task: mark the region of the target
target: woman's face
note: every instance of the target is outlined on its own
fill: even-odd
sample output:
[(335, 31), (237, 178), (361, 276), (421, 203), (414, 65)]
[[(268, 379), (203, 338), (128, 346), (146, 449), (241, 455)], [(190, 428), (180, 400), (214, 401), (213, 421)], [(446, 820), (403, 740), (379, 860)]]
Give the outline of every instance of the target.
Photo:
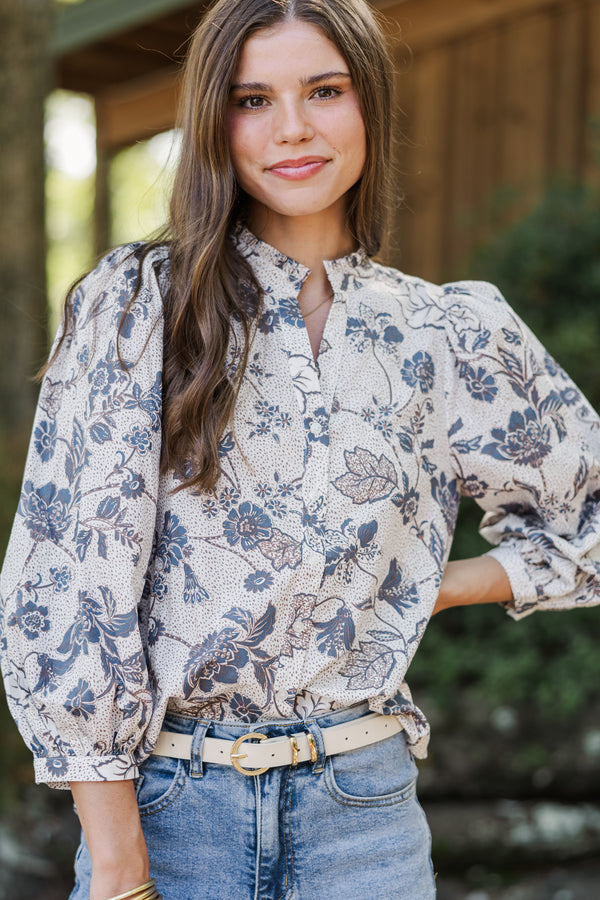
[(254, 201), (250, 210), (251, 221), (263, 208), (284, 217), (313, 216), (320, 213), (339, 214), (339, 222), (343, 226), (347, 192), (360, 179), (366, 159), (366, 134), (358, 100), (345, 59), (319, 28), (298, 19), (255, 33), (245, 42), (234, 78), (228, 109), (228, 128), (231, 158), (239, 184)]

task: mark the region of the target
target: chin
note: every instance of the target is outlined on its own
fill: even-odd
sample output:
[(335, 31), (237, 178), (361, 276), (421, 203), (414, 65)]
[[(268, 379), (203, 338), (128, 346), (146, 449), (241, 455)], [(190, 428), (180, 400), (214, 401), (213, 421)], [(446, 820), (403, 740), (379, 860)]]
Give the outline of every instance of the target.
[(291, 217), (303, 217), (319, 215), (327, 212), (331, 207), (335, 205), (335, 201), (324, 204), (321, 197), (319, 201), (311, 200), (313, 201), (295, 202), (270, 202), (264, 204), (267, 209), (272, 212), (279, 215)]

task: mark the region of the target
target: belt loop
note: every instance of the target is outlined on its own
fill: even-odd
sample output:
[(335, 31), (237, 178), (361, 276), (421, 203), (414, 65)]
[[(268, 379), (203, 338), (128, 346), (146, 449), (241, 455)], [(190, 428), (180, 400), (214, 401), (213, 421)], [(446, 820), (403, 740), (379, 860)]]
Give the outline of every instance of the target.
[(202, 753), (205, 736), (210, 726), (210, 722), (200, 720), (196, 725), (193, 734), (190, 755), (190, 764), (189, 773), (191, 778), (201, 778), (203, 774)]
[(314, 745), (316, 750), (317, 758), (312, 768), (313, 774), (318, 775), (322, 774), (325, 764), (326, 756), (322, 732), (320, 726), (315, 722), (305, 722), (305, 727), (312, 737), (314, 741)]

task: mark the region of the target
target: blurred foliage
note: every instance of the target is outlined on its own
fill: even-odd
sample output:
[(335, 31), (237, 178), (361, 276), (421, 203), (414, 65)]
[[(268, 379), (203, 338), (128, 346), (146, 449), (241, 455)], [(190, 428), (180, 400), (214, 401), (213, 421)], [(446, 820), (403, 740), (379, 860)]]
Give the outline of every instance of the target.
[(540, 203), (531, 213), (514, 225), (497, 233), (495, 238), (476, 252), (470, 267), (470, 275), (497, 283), (515, 310), (528, 324), (551, 353), (584, 391), (594, 408), (600, 409), (600, 366), (597, 361), (600, 344), (600, 317), (598, 307), (600, 295), (600, 198), (596, 192), (583, 186), (561, 182), (551, 186)]
[[(433, 620), (410, 668), (410, 683), (417, 693), (431, 697), (443, 708), (458, 708), (470, 697), (490, 705), (512, 705), (533, 708), (542, 719), (555, 716), (572, 721), (587, 707), (597, 708), (600, 700), (599, 609), (533, 615), (516, 623), (497, 608), (477, 607), (450, 611)], [(513, 307), (539, 337), (543, 344), (578, 384), (596, 409), (600, 408), (600, 310), (600, 199), (595, 192), (579, 185), (557, 183), (551, 186), (539, 204), (521, 220), (496, 232), (494, 238), (476, 252), (468, 268), (468, 276), (496, 283)], [(472, 500), (463, 500), (453, 547), (453, 558), (476, 556), (489, 547), (476, 532), (482, 513)]]
[(177, 147), (173, 132), (167, 132), (123, 150), (116, 154), (111, 163), (110, 182), (112, 221), (111, 242), (115, 244), (124, 243), (151, 235), (162, 227), (166, 220), (168, 200), (174, 161), (177, 155)]
[(46, 222), (47, 244), (47, 278), (50, 316), (49, 339), (51, 340), (58, 326), (66, 292), (72, 283), (92, 265), (93, 257), (94, 175), (95, 165), (95, 121), (93, 105), (89, 97), (60, 90), (51, 93), (46, 102), (45, 146), (46, 164)]
[(59, 321), (65, 295), (71, 283), (91, 265), (93, 236), (92, 231), (93, 201), (93, 175), (83, 179), (75, 178), (55, 168), (49, 168), (46, 181), (47, 225), (47, 272), (50, 314), (50, 338), (54, 335)]
[[(93, 104), (88, 97), (64, 91), (54, 91), (47, 100), (46, 144), (47, 150), (46, 210), (48, 246), (47, 270), (50, 311), (50, 334), (51, 338), (58, 325), (65, 295), (71, 284), (94, 264), (94, 183), (95, 137)], [(111, 243), (115, 245), (141, 239), (154, 233), (164, 225), (170, 180), (177, 153), (177, 143), (173, 132), (167, 132), (116, 153), (111, 161), (109, 178), (112, 221)]]

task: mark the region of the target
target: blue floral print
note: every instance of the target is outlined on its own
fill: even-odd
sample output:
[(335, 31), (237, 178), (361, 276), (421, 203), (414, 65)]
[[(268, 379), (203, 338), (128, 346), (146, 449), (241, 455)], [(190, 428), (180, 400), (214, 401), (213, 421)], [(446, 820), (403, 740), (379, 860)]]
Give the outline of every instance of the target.
[(47, 462), (52, 458), (55, 449), (57, 433), (55, 422), (42, 421), (34, 431), (35, 445), (37, 452), (43, 462)]
[(236, 692), (228, 703), (233, 716), (241, 721), (250, 723), (257, 721), (260, 717), (261, 712), (260, 707), (249, 698), (243, 696)]
[(252, 550), (259, 541), (267, 539), (270, 535), (271, 521), (262, 508), (252, 503), (244, 502), (237, 508), (231, 509), (226, 520), (223, 525), (223, 530), (229, 544), (233, 546), (240, 543), (243, 550)]
[(322, 623), (317, 622), (315, 626), (317, 634), (317, 646), (320, 652), (335, 658), (343, 651), (351, 648), (355, 638), (355, 626), (351, 611), (342, 605), (334, 617), (329, 621)]
[[(198, 580), (191, 567), (185, 562), (183, 563), (185, 576), (183, 596), (184, 603), (198, 603), (209, 599), (209, 594), (202, 586)], [(165, 595), (166, 593), (166, 582), (165, 584)]]
[(403, 380), (411, 387), (418, 386), (422, 393), (426, 393), (430, 391), (434, 383), (434, 365), (431, 356), (427, 353), (420, 351), (413, 356), (412, 360), (405, 359), (401, 372)]
[(15, 613), (8, 619), (8, 626), (16, 625), (23, 633), (28, 640), (35, 640), (41, 633), (49, 630), (50, 624), (48, 617), (48, 608), (44, 606), (38, 606), (31, 599), (24, 604), (22, 593), (19, 592), (17, 599), (17, 605)]
[(50, 577), (54, 585), (54, 593), (62, 593), (68, 591), (73, 578), (72, 570), (66, 565), (59, 567), (50, 567)]
[(470, 365), (463, 363), (460, 368), (460, 377), (464, 379), (466, 383), (467, 389), (473, 398), (489, 403), (493, 401), (498, 392), (496, 383), (492, 375), (488, 374), (485, 368), (479, 366), (476, 371)]
[(23, 517), (25, 526), (29, 529), (32, 540), (38, 542), (50, 541), (59, 543), (71, 524), (71, 517), (69, 511), (72, 499), (70, 492), (66, 489), (58, 489), (54, 483), (49, 482), (40, 488), (36, 489), (31, 481), (27, 481), (23, 488), (19, 510)]
[(134, 473), (132, 472), (128, 478), (121, 483), (120, 488), (121, 493), (126, 499), (133, 500), (138, 499), (144, 492), (146, 488), (144, 477), (139, 473)]
[(140, 455), (144, 455), (152, 449), (151, 433), (149, 429), (136, 424), (133, 427), (131, 432), (124, 435), (123, 440), (137, 451)]
[(88, 682), (80, 679), (78, 683), (67, 696), (67, 700), (64, 705), (65, 709), (72, 715), (77, 718), (81, 717), (86, 722), (96, 712), (96, 708), (94, 704), (95, 696), (88, 683)]
[(512, 411), (507, 430), (498, 428), (492, 429), (491, 434), (495, 440), (484, 447), (483, 452), (500, 459), (511, 459), (516, 465), (538, 467), (551, 450), (549, 426), (541, 423), (538, 415), (534, 409), (528, 407), (523, 414), (516, 411)]
[(260, 593), (272, 587), (273, 583), (273, 577), (267, 570), (257, 570), (257, 571), (248, 576), (244, 581), (244, 586), (247, 591), (254, 593)]
[[(372, 263), (362, 251), (324, 265), (335, 294), (316, 359), (296, 301), (308, 270), (240, 228), (232, 238), (263, 286), (264, 296), (233, 420), (218, 444), (222, 471), (214, 493), (180, 490), (180, 478), (160, 471), (163, 326), (162, 300), (169, 283), (168, 247), (153, 248), (141, 264), (141, 244), (115, 250), (81, 283), (73, 299), (76, 325), (43, 382), (18, 511), (0, 582), (0, 647), (8, 703), (35, 756), (36, 779), (62, 787), (72, 780), (131, 779), (153, 748), (166, 712), (246, 723), (310, 715), (367, 700), (372, 710), (400, 717), (415, 756), (426, 754), (427, 720), (413, 702), (404, 678), (429, 621), (450, 549), (460, 495), (473, 496), (485, 513), (481, 529), (511, 581), (514, 599), (506, 609), (516, 619), (535, 611), (599, 603), (600, 422), (583, 397), (490, 284), (464, 283), (436, 286)], [(134, 304), (127, 308), (139, 275), (142, 282)], [(232, 336), (231, 365), (240, 358)]]
[(164, 523), (156, 549), (156, 555), (162, 563), (163, 572), (167, 573), (170, 572), (172, 566), (178, 566), (183, 557), (183, 552), (188, 540), (187, 532), (184, 526), (180, 524), (180, 518), (168, 511), (165, 514)]

